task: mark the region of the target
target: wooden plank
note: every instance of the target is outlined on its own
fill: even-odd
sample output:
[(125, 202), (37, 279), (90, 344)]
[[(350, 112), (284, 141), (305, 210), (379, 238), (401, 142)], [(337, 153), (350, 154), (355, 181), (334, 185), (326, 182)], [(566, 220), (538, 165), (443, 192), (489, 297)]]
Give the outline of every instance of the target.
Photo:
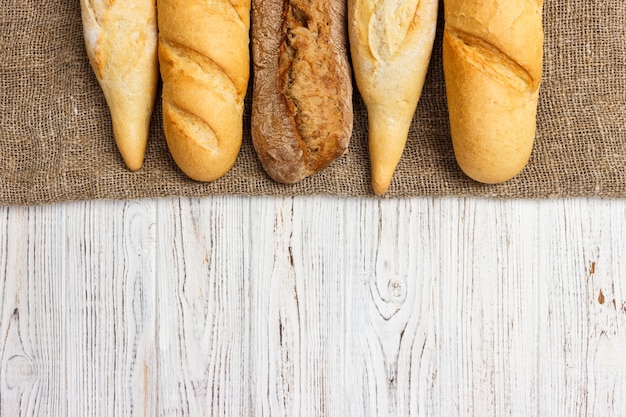
[[(620, 415), (624, 409), (626, 367), (622, 364), (626, 353), (626, 335), (622, 330), (626, 324), (626, 311), (620, 311), (617, 306), (624, 302), (623, 288), (626, 282), (626, 270), (620, 254), (624, 253), (624, 239), (626, 235), (624, 203), (591, 200), (550, 207), (541, 218), (542, 229), (546, 231), (540, 245), (541, 251), (551, 262), (545, 262), (542, 271), (540, 314), (540, 352), (538, 366), (541, 372), (539, 388), (542, 414), (563, 415)], [(611, 294), (603, 300), (599, 293), (603, 290)]]
[[(32, 250), (32, 240), (24, 238), (33, 232), (28, 209), (24, 208), (3, 209), (2, 224), (4, 233), (1, 270), (3, 274), (1, 282), (2, 317), (0, 321), (1, 346), (0, 399), (0, 415), (34, 415), (36, 404), (45, 402), (48, 384), (40, 381), (40, 369), (47, 364), (38, 364), (35, 355), (47, 347), (40, 339), (38, 334), (33, 335), (33, 323), (37, 320), (29, 310), (29, 275), (29, 271), (33, 269), (32, 261), (29, 257)], [(50, 404), (46, 404), (41, 407), (46, 408)], [(41, 327), (46, 328), (42, 322)]]
[(66, 242), (66, 295), (63, 315), (68, 327), (64, 335), (67, 345), (67, 378), (69, 415), (117, 416), (154, 415), (156, 398), (155, 299), (154, 269), (155, 265), (154, 206), (149, 202), (132, 202), (117, 204), (113, 202), (72, 204), (64, 206), (59, 215), (66, 219), (66, 229), (59, 238)]
[(254, 266), (245, 255), (252, 245), (263, 244), (256, 241), (247, 199), (231, 199), (217, 198), (201, 200), (192, 199), (162, 200), (158, 202), (158, 260), (157, 271), (158, 293), (158, 416), (201, 416), (250, 415), (250, 298), (247, 280)]
[(352, 243), (345, 259), (351, 263), (352, 274), (345, 277), (347, 300), (347, 365), (345, 379), (348, 416), (380, 416), (411, 415), (418, 413), (431, 416), (437, 407), (438, 398), (434, 392), (437, 378), (437, 363), (435, 330), (437, 325), (433, 301), (436, 297), (436, 284), (440, 274), (431, 270), (429, 259), (433, 254), (428, 245), (437, 233), (427, 227), (425, 215), (431, 202), (426, 200), (421, 204), (411, 201), (384, 201), (379, 203), (363, 202), (355, 208), (360, 211), (355, 230), (351, 231)]
[[(0, 382), (1, 397), (0, 415), (63, 415), (67, 413), (67, 394), (65, 365), (67, 348), (64, 337), (67, 327), (64, 321), (63, 304), (66, 289), (64, 280), (59, 278), (65, 275), (63, 259), (63, 242), (59, 245), (52, 244), (64, 226), (63, 222), (49, 222), (43, 221), (51, 216), (53, 210), (50, 206), (31, 209), (23, 207), (9, 212), (6, 225), (8, 239), (6, 244), (7, 256), (2, 297), (2, 342)], [(37, 239), (28, 238), (37, 235)]]
[(594, 201), (593, 205), (580, 207), (587, 210), (586, 214), (590, 221), (583, 224), (583, 234), (588, 236), (589, 241), (585, 243), (585, 262), (587, 266), (587, 303), (589, 310), (587, 318), (590, 327), (588, 347), (587, 366), (591, 389), (589, 393), (588, 413), (592, 415), (618, 415), (626, 413), (626, 349), (626, 227), (624, 223), (626, 216), (626, 207), (606, 201)]
[[(540, 261), (535, 243), (538, 229), (532, 218), (537, 209), (533, 202), (522, 202), (515, 205), (505, 202), (495, 204), (485, 201), (467, 201), (459, 203), (446, 201), (453, 206), (444, 210), (456, 224), (439, 228), (450, 234), (443, 238), (443, 244), (453, 246), (451, 253), (441, 252), (440, 264), (443, 271), (440, 283), (440, 322), (438, 334), (441, 348), (439, 381), (442, 397), (440, 411), (453, 415), (536, 415), (537, 354), (538, 320), (537, 310), (539, 267), (532, 259)], [(454, 247), (456, 241), (466, 242), (461, 247)]]
[(253, 306), (252, 345), (253, 358), (254, 404), (260, 415), (283, 416), (341, 415), (346, 398), (344, 393), (345, 316), (344, 308), (346, 271), (346, 242), (343, 230), (344, 221), (343, 204), (321, 200), (283, 199), (271, 215), (275, 223), (266, 229), (264, 242), (274, 246), (252, 255), (259, 267), (250, 280)]

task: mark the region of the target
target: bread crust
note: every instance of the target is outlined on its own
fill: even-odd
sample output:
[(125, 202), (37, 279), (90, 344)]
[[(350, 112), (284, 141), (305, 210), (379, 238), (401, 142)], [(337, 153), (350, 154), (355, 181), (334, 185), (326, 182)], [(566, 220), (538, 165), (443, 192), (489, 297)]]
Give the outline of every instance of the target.
[(372, 178), (372, 189), (377, 194), (384, 194), (391, 183), (394, 172), (404, 150), (409, 130), (423, 87), (429, 64), (436, 31), (438, 0), (407, 0), (403, 1), (387, 0), (348, 0), (348, 23), (352, 64), (357, 85), (368, 111), (368, 139)]
[(276, 181), (288, 184), (294, 183), (325, 168), (347, 151), (353, 122), (351, 72), (347, 52), (347, 39), (345, 23), (345, 3), (338, 0), (252, 0), (252, 52), (254, 72), (254, 85), (252, 101), (252, 137), (254, 146), (264, 169)]
[(189, 177), (198, 181), (213, 181), (225, 175), (233, 166), (239, 153), (242, 141), (244, 100), (249, 78), (249, 0), (224, 0), (208, 2), (197, 0), (158, 0), (159, 43), (158, 52), (163, 88), (162, 98), (164, 131), (169, 150), (178, 167)]
[(150, 122), (155, 102), (158, 79), (156, 0), (81, 0), (80, 2), (86, 50), (92, 68), (103, 91), (110, 111), (115, 141), (122, 157), (128, 168), (133, 171), (140, 169), (143, 163), (148, 139)]
[(514, 177), (526, 166), (532, 151), (536, 130), (536, 115), (542, 72), (543, 39), (542, 20), (542, 2), (534, 0), (500, 1), (457, 0), (445, 0), (445, 25), (443, 43), (443, 63), (452, 140), (455, 156), (460, 167), (469, 177), (484, 183), (497, 183), (506, 181)]

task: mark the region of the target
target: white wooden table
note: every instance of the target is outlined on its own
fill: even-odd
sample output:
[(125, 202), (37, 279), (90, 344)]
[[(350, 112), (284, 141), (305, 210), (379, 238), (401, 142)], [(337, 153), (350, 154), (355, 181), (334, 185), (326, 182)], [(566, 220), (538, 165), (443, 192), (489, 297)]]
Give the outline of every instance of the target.
[(585, 199), (530, 201), (436, 198), (382, 201), (353, 199), (216, 197), (199, 200), (184, 198), (122, 202), (79, 202), (49, 206), (0, 208), (0, 416), (459, 416), (626, 416), (626, 201)]

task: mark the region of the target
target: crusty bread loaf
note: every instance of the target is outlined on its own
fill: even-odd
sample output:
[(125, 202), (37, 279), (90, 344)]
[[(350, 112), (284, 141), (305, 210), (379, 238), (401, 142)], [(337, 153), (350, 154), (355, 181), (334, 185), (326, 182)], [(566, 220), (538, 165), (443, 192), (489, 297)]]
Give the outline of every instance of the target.
[(304, 0), (252, 0), (252, 48), (254, 72), (254, 85), (252, 105), (252, 133), (253, 143), (263, 167), (270, 177), (281, 183), (294, 183), (325, 168), (346, 152), (352, 131), (353, 116), (351, 74), (347, 52), (346, 15), (345, 1), (339, 0), (320, 0), (315, 2)]
[(510, 179), (518, 174), (526, 165), (532, 150), (535, 136), (538, 95), (541, 81), (543, 45), (542, 14), (542, 0), (517, 0), (513, 1), (479, 0), (444, 0), (445, 22), (443, 45), (443, 59), (451, 132), (455, 156), (461, 169), (471, 178), (484, 183), (499, 183)]
[(368, 111), (368, 138), (373, 191), (378, 194), (384, 194), (389, 186), (406, 144), (407, 136), (421, 93), (430, 60), (437, 24), (438, 0), (410, 0), (401, 2), (390, 0), (348, 0), (348, 23), (352, 61), (357, 86)]
[(125, 163), (130, 170), (138, 170), (142, 166), (148, 138), (150, 121), (155, 101), (158, 81), (156, 0), (80, 0), (86, 50), (93, 70), (105, 96), (110, 111), (115, 141)]
[(159, 60), (163, 85), (162, 99), (164, 132), (171, 155), (178, 166), (189, 177), (198, 181), (213, 181), (225, 175), (233, 166), (239, 153), (242, 141), (244, 100), (249, 78), (249, 42), (250, 0), (217, 0), (208, 2), (200, 0), (158, 0), (159, 47)]

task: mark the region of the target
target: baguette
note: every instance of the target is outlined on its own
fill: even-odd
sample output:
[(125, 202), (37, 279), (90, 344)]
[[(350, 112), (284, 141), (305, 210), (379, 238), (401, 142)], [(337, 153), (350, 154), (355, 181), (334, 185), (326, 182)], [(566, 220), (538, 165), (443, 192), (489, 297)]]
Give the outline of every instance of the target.
[(169, 150), (176, 164), (191, 179), (204, 182), (213, 181), (225, 175), (233, 166), (239, 153), (242, 141), (244, 100), (249, 78), (249, 47), (250, 0), (217, 0), (209, 2), (198, 0), (158, 0), (159, 43), (158, 50), (163, 89), (162, 98), (164, 131)]
[(490, 1), (474, 0), (445, 0), (445, 25), (443, 43), (443, 62), (453, 148), (457, 162), (464, 173), (477, 181), (484, 183), (500, 183), (515, 177), (527, 164), (532, 151), (536, 130), (536, 116), (542, 72), (543, 39), (542, 20), (542, 0)]
[(372, 190), (379, 195), (387, 191), (406, 144), (409, 128), (419, 100), (429, 64), (437, 25), (438, 0), (411, 0), (399, 2), (391, 0), (348, 0), (348, 23), (351, 54), (356, 83), (368, 111), (368, 140), (372, 177)]
[(352, 129), (353, 118), (351, 72), (347, 53), (346, 6), (342, 0), (252, 0), (252, 52), (254, 72), (254, 83), (251, 118), (253, 144), (264, 169), (271, 178), (280, 183), (292, 184), (325, 168), (347, 151)]
[(102, 89), (110, 112), (114, 136), (119, 151), (127, 167), (132, 171), (140, 169), (143, 163), (148, 139), (150, 120), (155, 102), (158, 80), (156, 0), (80, 0), (81, 13), (86, 50), (91, 66)]

